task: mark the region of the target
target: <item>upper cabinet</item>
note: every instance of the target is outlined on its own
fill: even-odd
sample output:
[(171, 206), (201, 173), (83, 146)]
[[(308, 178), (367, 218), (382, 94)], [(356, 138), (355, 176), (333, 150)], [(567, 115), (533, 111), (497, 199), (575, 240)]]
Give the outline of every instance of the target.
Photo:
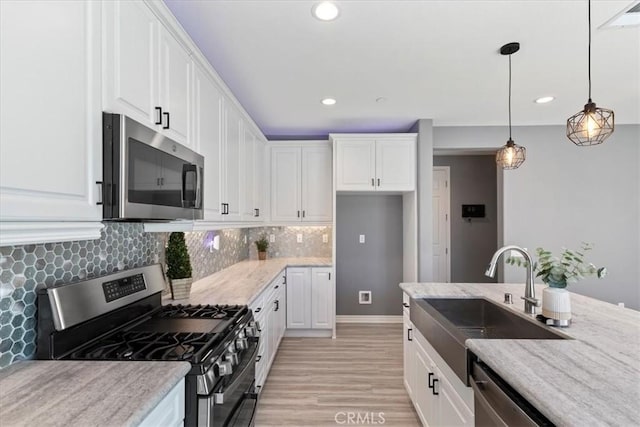
[(416, 185), (416, 134), (348, 135), (331, 135), (335, 145), (336, 155), (336, 191), (347, 191), (368, 192), (372, 191), (401, 192), (415, 191)]
[(302, 142), (298, 144), (274, 144), (271, 148), (271, 221), (276, 222), (329, 222), (332, 218), (332, 156), (331, 147), (326, 143)]
[(193, 63), (190, 54), (162, 24), (145, 3), (136, 1), (110, 1), (102, 3), (105, 17), (105, 25), (103, 38), (105, 71), (103, 77), (104, 90), (103, 105), (105, 111), (125, 114), (183, 145), (194, 148), (191, 128)]
[(264, 142), (257, 138), (253, 131), (249, 127), (244, 127), (244, 137), (241, 154), (243, 169), (241, 188), (243, 188), (241, 199), (242, 220), (252, 222), (263, 221), (264, 215), (264, 210), (262, 205), (264, 186), (263, 188), (264, 176)]
[(100, 183), (102, 175), (101, 89), (101, 71), (100, 38), (101, 12), (100, 3), (55, 1), (34, 3), (0, 1), (0, 245), (99, 238), (102, 215)]

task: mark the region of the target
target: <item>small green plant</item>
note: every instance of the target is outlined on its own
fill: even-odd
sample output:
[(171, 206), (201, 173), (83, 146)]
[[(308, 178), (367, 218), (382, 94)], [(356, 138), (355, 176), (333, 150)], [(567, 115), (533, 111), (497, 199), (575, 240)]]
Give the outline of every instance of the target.
[(166, 250), (167, 276), (173, 280), (190, 278), (192, 274), (192, 269), (186, 244), (183, 232), (174, 232), (170, 234), (168, 245)]
[[(546, 250), (542, 248), (536, 248), (536, 254), (539, 260), (533, 264), (533, 270), (537, 273), (535, 277), (540, 277), (542, 281), (552, 287), (565, 288), (568, 284), (575, 283), (588, 276), (595, 276), (602, 279), (608, 271), (604, 267), (598, 268), (593, 263), (586, 263), (584, 260), (585, 253), (593, 248), (591, 244), (583, 242), (580, 251), (563, 248), (560, 257), (553, 256), (552, 252)], [(528, 263), (520, 257), (507, 257), (506, 264), (528, 267)]]
[(259, 240), (255, 241), (255, 244), (257, 248), (258, 252), (266, 252), (269, 246), (269, 242), (267, 238), (263, 235)]

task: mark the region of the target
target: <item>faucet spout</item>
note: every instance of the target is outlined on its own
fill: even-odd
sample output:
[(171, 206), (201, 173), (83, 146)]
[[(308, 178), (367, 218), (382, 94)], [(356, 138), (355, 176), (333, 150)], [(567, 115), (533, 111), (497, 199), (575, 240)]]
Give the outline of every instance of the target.
[(494, 254), (485, 272), (485, 275), (493, 278), (495, 275), (498, 260), (503, 254), (509, 251), (515, 251), (519, 253), (524, 257), (527, 264), (527, 273), (525, 290), (525, 294), (522, 298), (525, 302), (525, 312), (529, 314), (536, 314), (535, 308), (540, 306), (539, 300), (535, 298), (535, 292), (533, 272), (533, 262), (531, 257), (527, 251), (518, 246), (512, 245), (508, 245), (497, 250)]

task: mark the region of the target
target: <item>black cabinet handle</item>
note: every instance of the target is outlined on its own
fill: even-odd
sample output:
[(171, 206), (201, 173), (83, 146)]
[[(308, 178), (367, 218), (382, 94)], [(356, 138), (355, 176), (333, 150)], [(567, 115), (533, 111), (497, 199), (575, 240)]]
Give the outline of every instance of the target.
[(287, 275), (283, 276), (283, 284), (286, 284), (287, 282), (287, 276), (285, 276)]
[(254, 312), (255, 313), (259, 313), (261, 311), (261, 307), (257, 308)]
[(374, 178), (371, 178), (371, 185), (375, 187), (375, 185)]
[(436, 391), (436, 383), (439, 381), (436, 377), (433, 381), (433, 385), (432, 390), (433, 395), (439, 395), (439, 393), (440, 392)]
[(225, 214), (227, 214), (228, 216), (229, 212), (230, 204), (228, 203), (224, 204), (226, 205), (226, 210)]
[(255, 208), (257, 209), (254, 209), (254, 217), (259, 217), (259, 209)]
[(380, 186), (381, 181), (379, 177), (377, 180), (377, 185)]
[(431, 390), (434, 386), (432, 382), (432, 381), (434, 374), (435, 373), (431, 372), (428, 375), (428, 386)]
[(96, 203), (96, 205), (103, 205), (104, 196), (103, 193), (103, 182), (101, 181), (96, 181), (96, 184), (101, 187), (100, 188), (98, 192), (99, 198), (99, 199)]
[(274, 301), (275, 305), (275, 310), (273, 311), (278, 311), (279, 309), (279, 300), (275, 300), (277, 301)]
[(279, 285), (277, 285), (273, 288), (276, 289), (280, 288), (279, 287)]
[(407, 339), (408, 341), (412, 341), (413, 340), (411, 336), (412, 328), (408, 328), (407, 331)]
[(170, 113), (166, 112), (163, 113), (163, 114), (166, 118), (166, 123), (163, 127), (163, 129), (170, 129)]
[(163, 115), (161, 106), (160, 108), (158, 105), (155, 109), (158, 114), (157, 115), (157, 119), (155, 123), (157, 125), (161, 125), (162, 123), (162, 115)]
[(304, 209), (302, 212), (302, 216), (304, 219), (306, 215), (306, 211)]
[(261, 362), (260, 361), (262, 357), (262, 355), (258, 355), (255, 361), (255, 363)]
[(298, 209), (297, 213), (297, 217), (300, 218), (301, 214), (300, 216), (300, 212)]
[(410, 305), (406, 303), (403, 302), (403, 307), (408, 308), (410, 307)]

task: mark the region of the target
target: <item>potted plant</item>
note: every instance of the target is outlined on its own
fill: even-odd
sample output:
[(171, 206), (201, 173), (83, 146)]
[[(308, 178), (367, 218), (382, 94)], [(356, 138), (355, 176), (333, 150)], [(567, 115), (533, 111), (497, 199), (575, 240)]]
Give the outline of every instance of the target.
[(258, 259), (261, 260), (266, 260), (267, 254), (267, 250), (269, 246), (269, 242), (266, 237), (266, 236), (263, 235), (259, 240), (255, 241), (255, 245), (256, 245), (258, 253)]
[[(533, 266), (534, 271), (548, 287), (543, 290), (542, 316), (552, 320), (551, 324), (558, 326), (569, 326), (571, 318), (570, 295), (566, 288), (570, 284), (589, 276), (595, 276), (602, 279), (608, 271), (603, 267), (598, 268), (593, 264), (584, 262), (585, 253), (593, 248), (591, 244), (583, 242), (580, 251), (563, 248), (559, 256), (554, 256), (550, 251), (537, 247), (536, 252), (538, 259)], [(520, 258), (509, 257), (506, 262), (511, 265), (527, 266), (527, 262)]]
[(186, 244), (183, 232), (174, 232), (170, 234), (168, 245), (166, 249), (167, 275), (170, 280), (170, 286), (173, 299), (184, 299), (189, 297), (192, 283), (192, 269)]

